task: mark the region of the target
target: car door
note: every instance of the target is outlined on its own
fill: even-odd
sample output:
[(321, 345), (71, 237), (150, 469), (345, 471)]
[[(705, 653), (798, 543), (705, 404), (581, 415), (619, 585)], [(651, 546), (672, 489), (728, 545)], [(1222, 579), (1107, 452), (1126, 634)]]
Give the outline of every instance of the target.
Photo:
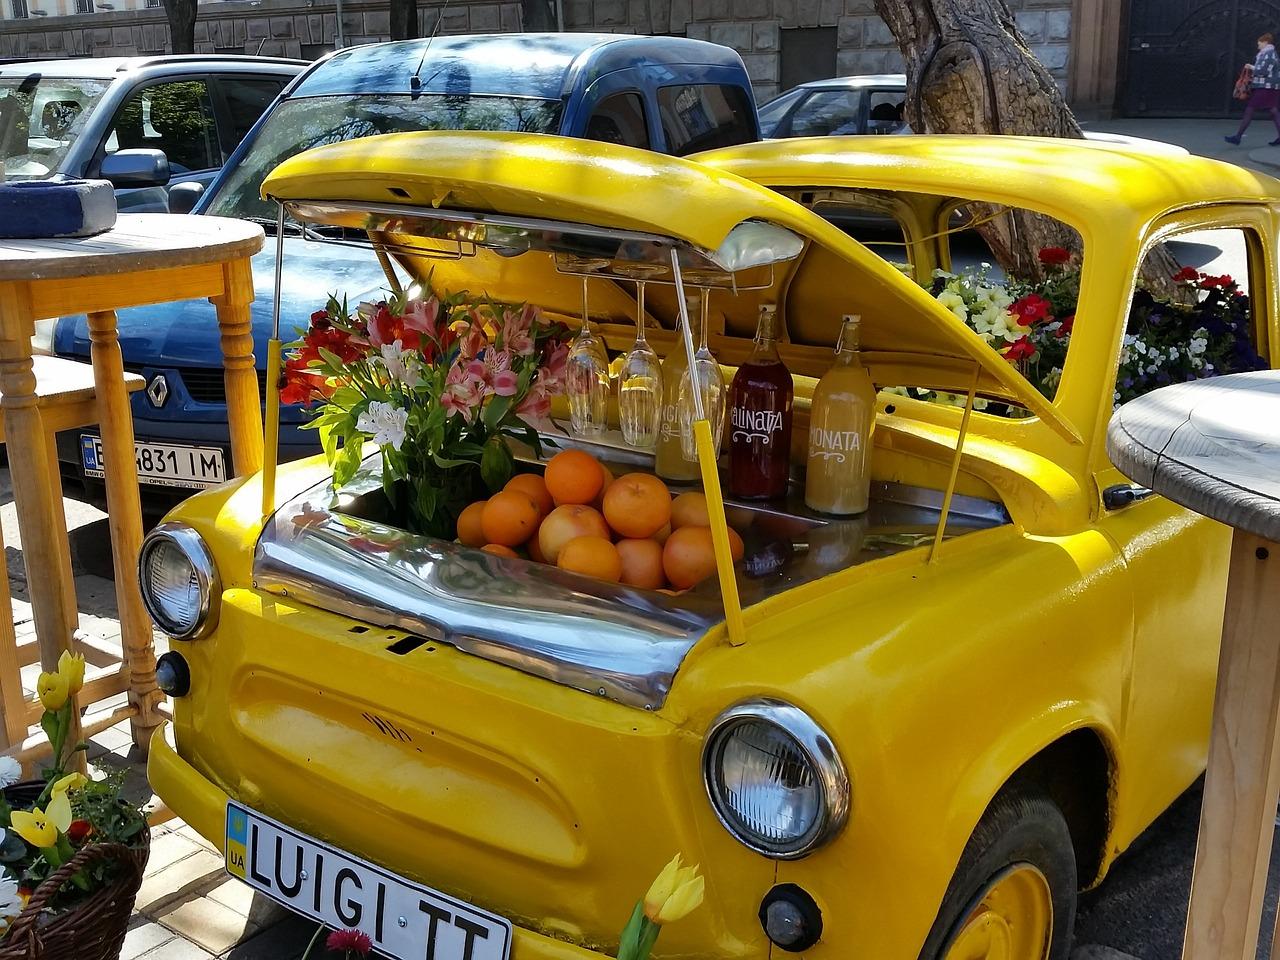
[(166, 78), (142, 84), (123, 101), (111, 123), (97, 158), (98, 165), (105, 155), (124, 149), (159, 149), (168, 157), (171, 174), (168, 184), (117, 190), (117, 203), (121, 212), (167, 212), (167, 188), (184, 181), (210, 182), (222, 164), (223, 158), (209, 76), (199, 75)]
[(274, 101), (282, 89), (292, 78), (287, 76), (229, 73), (213, 76), (213, 100), (217, 113), (217, 125), (224, 162), (229, 157), (259, 118)]
[(786, 137), (804, 137), (860, 134), (865, 132), (864, 107), (864, 92), (860, 89), (850, 88), (818, 89), (788, 117)]

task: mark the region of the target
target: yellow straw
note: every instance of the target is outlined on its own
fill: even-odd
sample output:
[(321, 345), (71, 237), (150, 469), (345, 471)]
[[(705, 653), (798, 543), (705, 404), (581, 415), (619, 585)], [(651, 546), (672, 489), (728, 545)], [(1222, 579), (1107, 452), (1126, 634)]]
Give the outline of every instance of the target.
[(729, 641), (733, 645), (743, 645), (746, 639), (729, 538), (727, 520), (713, 447), (710, 423), (704, 418), (695, 421), (693, 425), (707, 505)]
[(279, 391), (282, 345), (280, 340), (274, 337), (268, 341), (266, 412), (264, 420), (264, 458), (262, 480), (262, 514), (264, 521), (275, 510), (275, 480), (278, 457), (279, 413), (280, 404)]

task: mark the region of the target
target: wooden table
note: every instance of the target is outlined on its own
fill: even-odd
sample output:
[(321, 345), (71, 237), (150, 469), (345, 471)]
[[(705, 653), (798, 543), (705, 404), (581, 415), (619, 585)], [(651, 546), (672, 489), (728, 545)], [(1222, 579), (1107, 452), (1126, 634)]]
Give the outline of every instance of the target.
[(160, 721), (151, 626), (138, 590), (136, 566), (142, 531), (132, 423), (114, 311), (126, 307), (208, 297), (215, 306), (221, 336), (234, 466), (237, 473), (256, 472), (262, 465), (262, 419), (254, 361), (249, 305), (254, 297), (249, 258), (264, 245), (260, 226), (226, 218), (157, 214), (121, 215), (113, 230), (85, 239), (0, 241), (0, 403), (42, 666), (49, 671), (72, 642), (76, 607), (69, 563), (60, 555), (65, 539), (60, 478), (42, 453), (56, 424), (48, 422), (37, 400), (31, 343), (35, 320), (87, 313), (94, 384), (98, 404), (116, 590), (124, 651), (130, 675), (129, 692), (134, 741), (145, 750), (150, 733)]
[(1234, 375), (1166, 387), (1124, 405), (1113, 418), (1108, 435), (1108, 453), (1117, 467), (1135, 481), (1190, 509), (1233, 527), (1227, 595), (1203, 805), (1183, 955), (1188, 960), (1255, 960), (1280, 784), (1280, 370)]

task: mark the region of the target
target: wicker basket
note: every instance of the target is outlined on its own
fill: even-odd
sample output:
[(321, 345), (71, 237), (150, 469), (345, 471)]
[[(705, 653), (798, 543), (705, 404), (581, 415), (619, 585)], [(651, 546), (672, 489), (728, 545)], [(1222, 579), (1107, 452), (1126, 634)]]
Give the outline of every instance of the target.
[[(115, 960), (119, 957), (133, 907), (149, 854), (150, 833), (146, 829), (137, 848), (114, 843), (91, 843), (82, 848), (39, 886), (0, 944), (0, 960)], [(122, 867), (113, 883), (97, 890), (68, 910), (52, 915), (44, 915), (45, 907), (79, 870), (95, 862), (114, 860)]]

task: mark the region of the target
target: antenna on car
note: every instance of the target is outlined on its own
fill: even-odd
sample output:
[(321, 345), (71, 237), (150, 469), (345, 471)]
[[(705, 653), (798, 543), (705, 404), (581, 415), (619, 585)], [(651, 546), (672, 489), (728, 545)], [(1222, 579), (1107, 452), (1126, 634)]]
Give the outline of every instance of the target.
[(418, 95), (421, 91), (422, 82), (420, 77), (420, 73), (431, 45), (442, 24), (443, 18), (451, 0), (446, 0), (439, 12), (436, 24), (427, 40), (422, 52), (419, 62), (410, 82), (413, 95)]

